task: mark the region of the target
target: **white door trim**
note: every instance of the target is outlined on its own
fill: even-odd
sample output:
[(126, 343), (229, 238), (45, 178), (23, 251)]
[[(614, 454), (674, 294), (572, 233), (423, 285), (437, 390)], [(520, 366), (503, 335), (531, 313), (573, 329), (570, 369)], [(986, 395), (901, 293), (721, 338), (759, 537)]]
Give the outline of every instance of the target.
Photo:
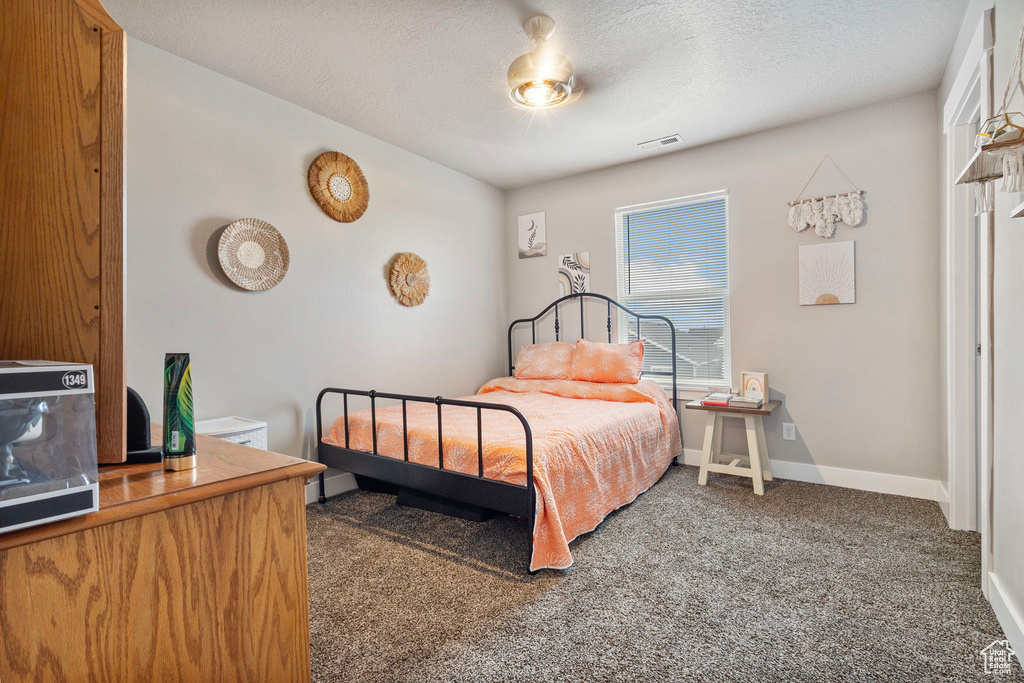
[[(988, 118), (992, 112), (992, 87), (993, 9), (983, 11), (947, 99), (943, 104), (943, 129), (945, 144), (946, 174), (943, 180), (945, 191), (945, 327), (944, 331), (946, 392), (945, 404), (949, 507), (946, 511), (951, 528), (980, 530), (982, 534), (982, 586), (987, 595), (991, 554), (990, 533), (991, 409), (992, 364), (991, 329), (991, 213), (978, 217), (979, 241), (975, 248), (970, 189), (953, 184), (965, 162), (967, 123)], [(981, 344), (980, 376), (975, 384), (976, 342)], [(981, 335), (975, 340), (975, 315), (976, 307)], [(981, 387), (976, 397), (975, 386)]]
[[(971, 198), (972, 188), (962, 185), (954, 185), (955, 177), (967, 162), (972, 148), (973, 126), (980, 116), (980, 105), (972, 111), (963, 110), (963, 119), (959, 119), (945, 131), (947, 178), (945, 270), (947, 274), (945, 285), (945, 364), (946, 390), (945, 395), (947, 462), (947, 485), (950, 501), (946, 512), (950, 528), (961, 530), (978, 530), (977, 509), (978, 495), (976, 421), (976, 309), (978, 249), (975, 240), (975, 220)], [(980, 95), (977, 81), (970, 95), (977, 100)]]
[(982, 75), (980, 67), (985, 58), (985, 54), (993, 49), (994, 39), (993, 8), (982, 10), (981, 17), (973, 32), (962, 62), (958, 68), (946, 100), (943, 104), (942, 126), (944, 131), (960, 122), (964, 122), (964, 110), (970, 107), (969, 94)]

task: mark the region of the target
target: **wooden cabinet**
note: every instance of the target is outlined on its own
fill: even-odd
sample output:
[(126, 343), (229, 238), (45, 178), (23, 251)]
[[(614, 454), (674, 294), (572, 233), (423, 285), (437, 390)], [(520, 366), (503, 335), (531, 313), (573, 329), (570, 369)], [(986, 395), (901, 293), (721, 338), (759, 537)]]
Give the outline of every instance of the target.
[(42, 359), (91, 363), (95, 370), (99, 461), (120, 463), (125, 457), (125, 410), (123, 152), (125, 59), (125, 35), (96, 0), (3, 0), (0, 4), (0, 284), (0, 358), (12, 360)]
[[(0, 681), (308, 681), (309, 654), (304, 485), (323, 465), (198, 436), (198, 467), (183, 472), (165, 472), (161, 465), (133, 465), (101, 468), (99, 512), (0, 536)], [(0, 358), (90, 362), (95, 368), (98, 451), (101, 464), (125, 461), (124, 224), (123, 214), (125, 35), (96, 0), (0, 0)]]
[(307, 681), (310, 676), (304, 482), (324, 468), (319, 464), (200, 436), (198, 440), (198, 467), (190, 471), (166, 472), (158, 465), (133, 465), (102, 468), (99, 513), (0, 536), (0, 679), (6, 683), (25, 681)]

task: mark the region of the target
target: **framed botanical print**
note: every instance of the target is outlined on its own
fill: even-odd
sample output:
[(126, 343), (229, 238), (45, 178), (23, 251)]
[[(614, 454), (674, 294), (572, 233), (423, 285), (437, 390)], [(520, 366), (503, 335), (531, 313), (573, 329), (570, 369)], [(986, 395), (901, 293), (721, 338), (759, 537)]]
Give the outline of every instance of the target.
[(559, 260), (558, 280), (559, 284), (559, 297), (571, 294), (590, 292), (590, 252), (578, 252), (572, 254), (560, 255)]
[(543, 256), (547, 253), (546, 232), (545, 211), (524, 215), (518, 217), (518, 246), (520, 259), (530, 258)]

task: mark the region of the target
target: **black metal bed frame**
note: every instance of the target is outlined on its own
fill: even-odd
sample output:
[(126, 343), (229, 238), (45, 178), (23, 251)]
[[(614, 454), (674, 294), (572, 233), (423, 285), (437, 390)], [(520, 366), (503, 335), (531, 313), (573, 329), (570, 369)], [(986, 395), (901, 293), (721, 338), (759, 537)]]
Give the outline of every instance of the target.
[[(414, 491), (489, 510), (523, 517), (529, 519), (530, 541), (528, 564), (532, 558), (536, 507), (536, 494), (533, 477), (533, 435), (529, 423), (519, 410), (509, 405), (451, 399), (328, 387), (319, 392), (316, 402), (317, 445), (319, 462), (331, 467)], [(526, 461), (526, 484), (519, 485), (484, 477), (482, 416), (484, 410), (504, 411), (513, 415), (521, 422), (524, 430)], [(553, 309), (555, 340), (561, 341), (560, 304), (579, 299), (580, 338), (586, 338), (585, 299), (606, 301), (607, 309), (606, 327), (608, 342), (612, 341), (612, 306), (636, 319), (638, 340), (642, 320), (662, 322), (669, 326), (672, 336), (672, 372), (648, 372), (644, 375), (672, 376), (672, 406), (676, 407), (678, 396), (676, 385), (677, 369), (675, 327), (667, 317), (634, 312), (607, 296), (591, 293), (575, 293), (557, 299), (534, 317), (514, 320), (508, 328), (509, 374), (514, 375), (513, 335), (517, 326), (530, 323), (533, 344), (537, 342), (537, 322)], [(444, 469), (442, 406), (474, 407), (477, 417), (478, 474), (474, 475)], [(409, 462), (407, 411), (409, 402), (437, 404), (438, 467)], [(379, 454), (377, 442), (376, 399), (401, 401), (404, 455), (402, 460)], [(350, 449), (348, 396), (369, 397), (371, 416), (372, 452)], [(326, 394), (342, 395), (345, 432), (345, 448), (323, 443), (322, 402)], [(319, 476), (319, 503), (326, 503), (325, 477), (322, 472)]]

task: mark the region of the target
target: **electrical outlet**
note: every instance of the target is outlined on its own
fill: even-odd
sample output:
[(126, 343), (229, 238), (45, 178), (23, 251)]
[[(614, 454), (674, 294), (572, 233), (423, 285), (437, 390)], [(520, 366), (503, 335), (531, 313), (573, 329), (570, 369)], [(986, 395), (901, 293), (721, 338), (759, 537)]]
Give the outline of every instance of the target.
[(796, 431), (794, 423), (782, 423), (783, 431), (783, 439), (786, 440), (795, 441), (796, 437)]

